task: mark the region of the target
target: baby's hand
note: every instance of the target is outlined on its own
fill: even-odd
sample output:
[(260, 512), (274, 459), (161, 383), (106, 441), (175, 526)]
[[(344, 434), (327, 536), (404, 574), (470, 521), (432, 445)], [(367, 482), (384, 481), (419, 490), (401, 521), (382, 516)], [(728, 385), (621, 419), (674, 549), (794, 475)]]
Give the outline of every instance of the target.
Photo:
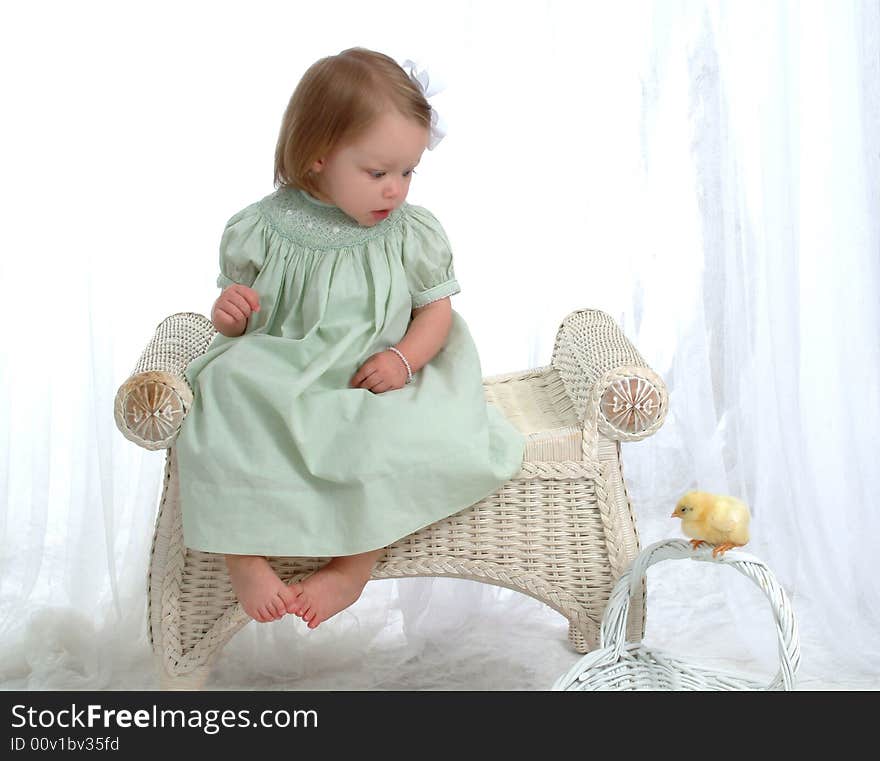
[(389, 350), (385, 350), (371, 356), (359, 369), (350, 382), (351, 387), (367, 389), (374, 393), (381, 393), (389, 390), (400, 389), (405, 385), (408, 375), (405, 365), (395, 353)]
[(248, 318), (252, 312), (260, 311), (259, 296), (255, 290), (240, 284), (234, 284), (224, 289), (213, 306), (212, 321), (216, 329), (225, 336), (233, 337), (242, 335), (246, 328)]

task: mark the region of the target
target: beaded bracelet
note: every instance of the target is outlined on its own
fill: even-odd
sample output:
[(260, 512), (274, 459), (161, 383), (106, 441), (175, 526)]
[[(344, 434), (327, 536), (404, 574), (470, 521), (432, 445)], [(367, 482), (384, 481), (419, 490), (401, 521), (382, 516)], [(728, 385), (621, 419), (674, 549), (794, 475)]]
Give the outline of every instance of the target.
[(413, 382), (413, 375), (411, 370), (411, 366), (406, 358), (395, 346), (390, 346), (386, 349), (392, 351), (396, 353), (402, 360), (406, 366), (408, 377), (405, 383), (409, 384)]

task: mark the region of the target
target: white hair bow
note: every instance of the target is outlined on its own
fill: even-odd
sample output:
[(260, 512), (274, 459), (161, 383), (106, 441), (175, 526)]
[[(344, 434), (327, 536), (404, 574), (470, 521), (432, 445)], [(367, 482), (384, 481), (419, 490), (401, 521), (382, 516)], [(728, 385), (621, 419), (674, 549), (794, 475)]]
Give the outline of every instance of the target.
[[(409, 76), (420, 88), (427, 99), (443, 90), (444, 86), (436, 81), (432, 83), (426, 67), (421, 67), (414, 61), (408, 59), (401, 65)], [(447, 134), (446, 124), (433, 105), (431, 105), (431, 123), (428, 149), (432, 151)]]

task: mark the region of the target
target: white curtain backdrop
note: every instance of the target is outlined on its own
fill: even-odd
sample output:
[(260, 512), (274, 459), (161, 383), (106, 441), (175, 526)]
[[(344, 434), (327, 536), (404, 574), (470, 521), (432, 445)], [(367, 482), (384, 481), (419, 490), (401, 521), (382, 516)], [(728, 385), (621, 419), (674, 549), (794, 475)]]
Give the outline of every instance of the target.
[[(165, 457), (124, 440), (113, 423), (113, 398), (161, 319), (174, 312), (211, 310), (221, 229), (232, 213), (272, 191), (272, 156), (283, 109), (302, 72), (316, 59), (357, 44), (425, 62), (448, 86), (435, 100), (450, 134), (421, 164), (409, 200), (432, 209), (450, 234), (462, 293), (452, 299), (478, 343), (485, 376), (548, 364), (558, 322), (575, 308), (600, 308), (612, 315), (670, 389), (670, 412), (664, 427), (648, 440), (623, 446), (624, 467), (643, 545), (681, 534), (670, 510), (689, 487), (737, 495), (753, 507), (752, 553), (764, 559), (790, 594), (801, 628), (803, 688), (880, 687), (880, 587), (876, 575), (880, 345), (880, 5), (876, 0), (777, 2), (386, 2), (381, 8), (338, 0), (331, 3), (6, 3), (0, 11), (0, 66), (5, 116), (0, 122), (3, 228), (0, 270), (5, 318), (0, 365), (0, 687), (8, 689), (156, 689), (146, 632), (146, 573)], [(418, 579), (369, 583), (361, 601), (313, 632), (292, 616), (271, 625), (251, 624), (230, 642), (207, 687), (214, 689), (546, 689), (575, 662), (564, 618), (526, 596), (466, 581)], [(768, 679), (777, 668), (775, 634), (767, 600), (749, 581), (727, 569), (700, 563), (665, 563), (649, 572), (648, 645)]]

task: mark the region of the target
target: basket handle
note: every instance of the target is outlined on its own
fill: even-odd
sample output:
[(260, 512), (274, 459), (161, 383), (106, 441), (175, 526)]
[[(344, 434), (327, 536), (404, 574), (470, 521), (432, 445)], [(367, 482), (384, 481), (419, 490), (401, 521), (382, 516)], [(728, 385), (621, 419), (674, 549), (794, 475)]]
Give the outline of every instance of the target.
[(772, 608), (776, 624), (780, 669), (766, 689), (793, 689), (795, 677), (800, 661), (797, 623), (787, 595), (770, 570), (759, 558), (739, 550), (713, 558), (710, 547), (695, 549), (687, 542), (677, 539), (658, 541), (642, 550), (630, 566), (619, 578), (608, 601), (600, 629), (600, 648), (613, 648), (613, 659), (619, 658), (625, 646), (626, 624), (632, 595), (641, 592), (641, 584), (649, 567), (657, 563), (673, 559), (686, 559), (724, 564), (733, 568), (752, 580), (767, 596)]

